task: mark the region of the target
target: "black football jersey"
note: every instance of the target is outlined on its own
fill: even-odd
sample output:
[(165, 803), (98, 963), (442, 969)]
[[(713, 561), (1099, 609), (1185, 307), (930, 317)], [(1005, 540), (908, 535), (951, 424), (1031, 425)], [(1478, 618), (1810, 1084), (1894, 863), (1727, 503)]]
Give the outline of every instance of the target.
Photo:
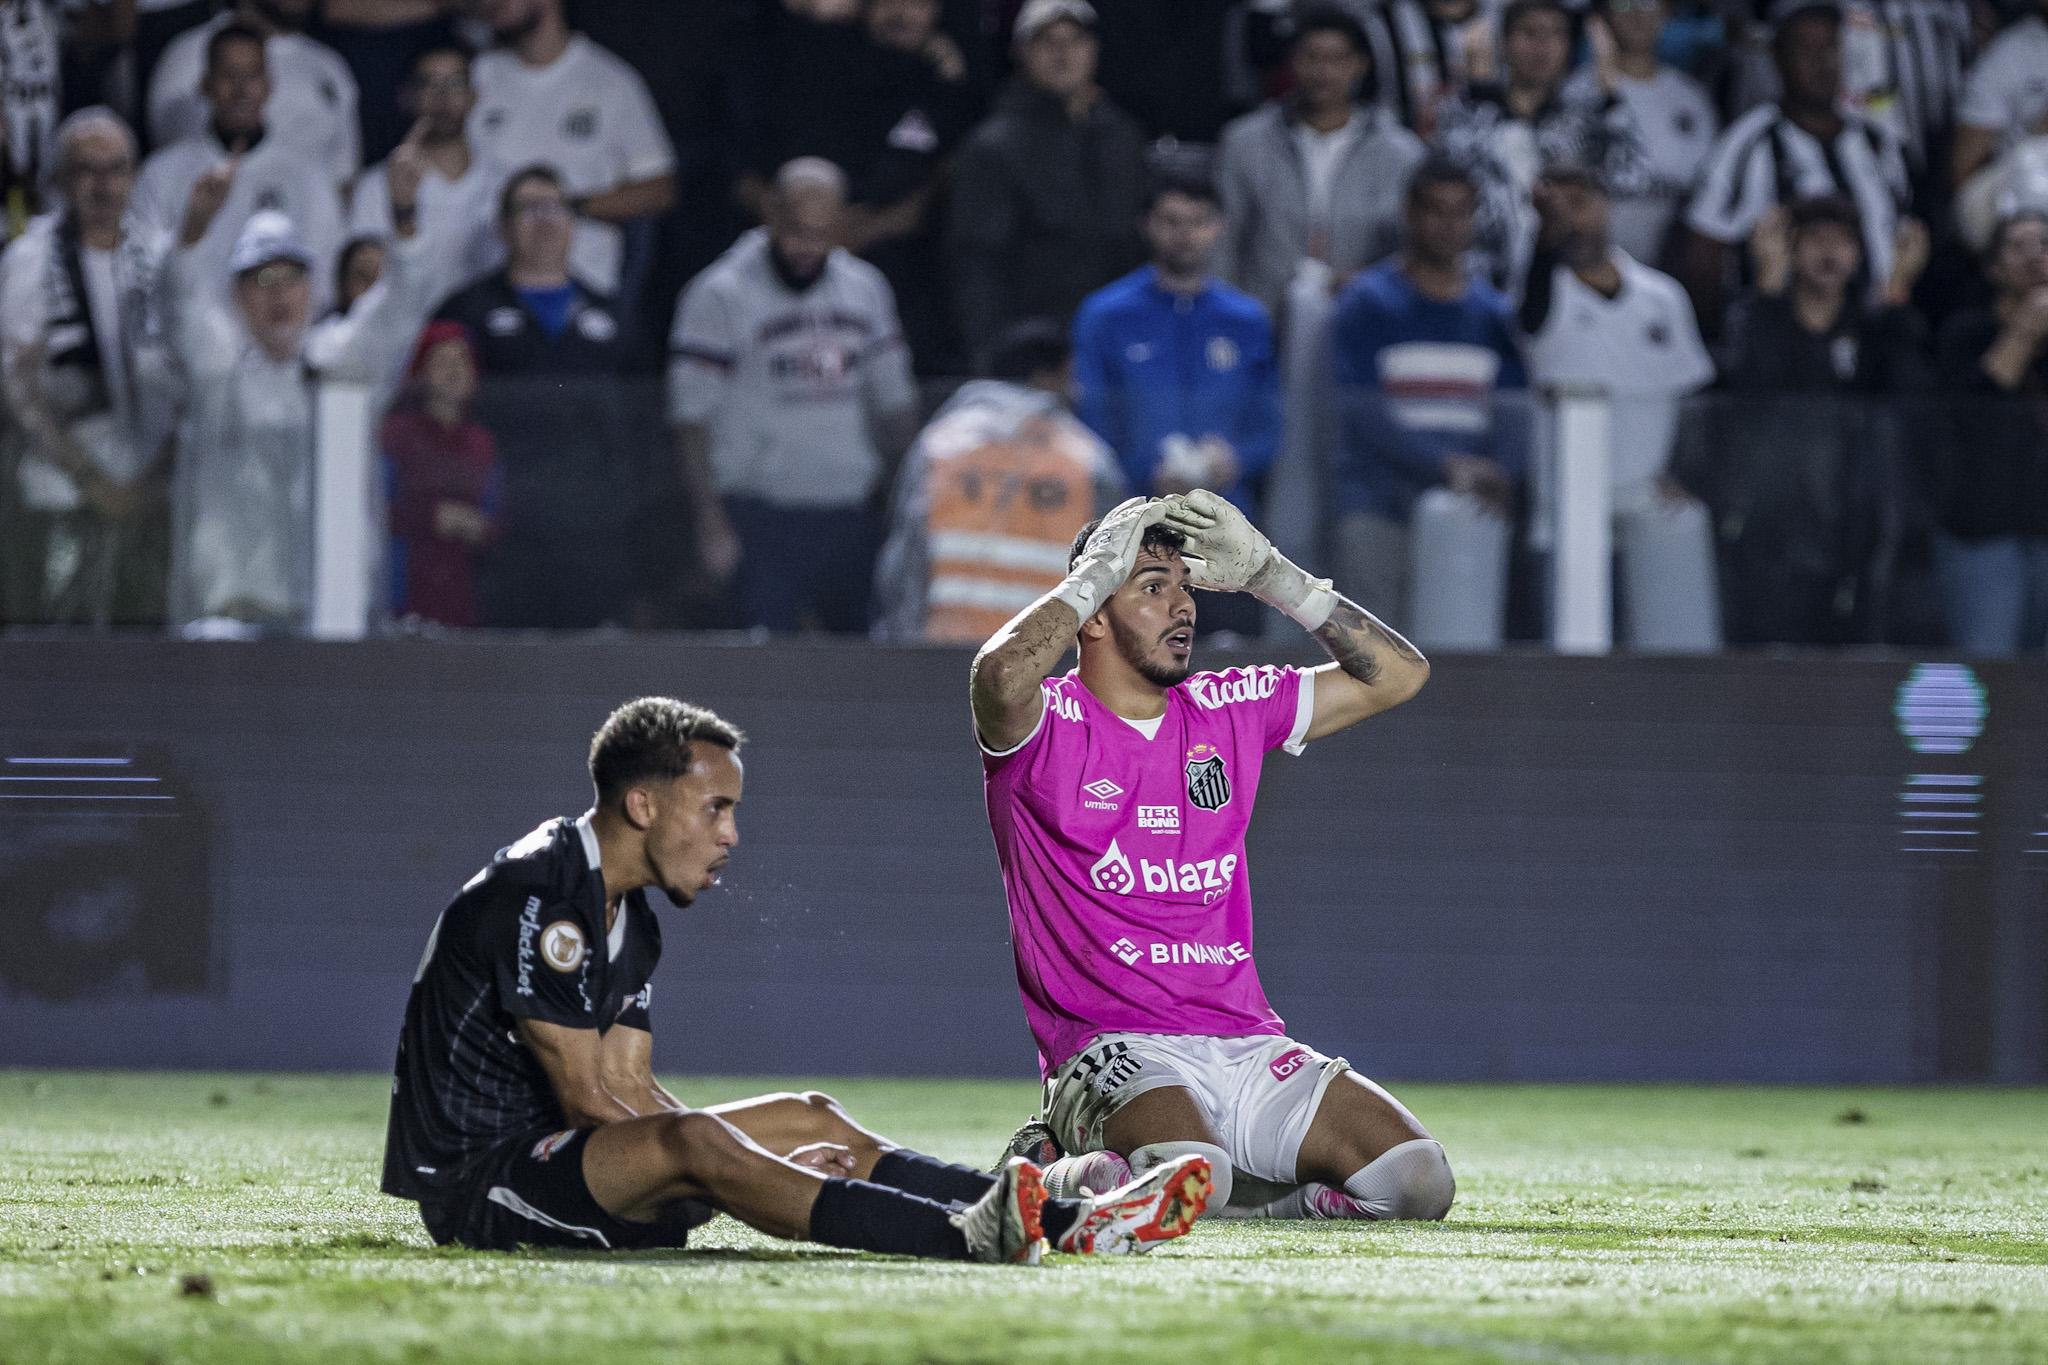
[(388, 1194), (429, 1202), (456, 1180), (467, 1160), (500, 1142), (539, 1130), (569, 1126), (545, 1073), (516, 1030), (523, 1017), (569, 1028), (608, 1030), (619, 1025), (649, 1031), (650, 978), (660, 955), (659, 926), (641, 891), (629, 892), (621, 901), (617, 922), (608, 934), (596, 840), (586, 819), (553, 819), (504, 850), (462, 888), (433, 929), (410, 992), (395, 1067), (382, 1186)]

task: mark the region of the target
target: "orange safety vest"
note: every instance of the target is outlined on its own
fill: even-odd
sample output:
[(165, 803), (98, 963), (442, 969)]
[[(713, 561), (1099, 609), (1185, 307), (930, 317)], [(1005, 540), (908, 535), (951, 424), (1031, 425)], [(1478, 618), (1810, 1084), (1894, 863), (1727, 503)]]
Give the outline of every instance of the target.
[(950, 433), (942, 421), (924, 434), (930, 458), (926, 531), (929, 567), (924, 638), (933, 642), (980, 644), (1019, 611), (1059, 583), (1066, 574), (1070, 541), (1094, 514), (1096, 461), (1093, 438), (1070, 417), (1041, 415), (1025, 419), (1006, 440), (985, 440), (982, 421), (963, 422)]

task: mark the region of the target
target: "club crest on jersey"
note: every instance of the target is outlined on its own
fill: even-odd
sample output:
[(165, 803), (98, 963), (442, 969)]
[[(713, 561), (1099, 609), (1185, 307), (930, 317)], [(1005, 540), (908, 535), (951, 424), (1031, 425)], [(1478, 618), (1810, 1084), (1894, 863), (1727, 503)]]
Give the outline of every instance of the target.
[(1188, 751), (1185, 770), (1189, 800), (1198, 808), (1214, 812), (1220, 809), (1230, 801), (1230, 784), (1223, 755), (1213, 746), (1202, 742)]
[(550, 968), (563, 973), (575, 971), (583, 962), (587, 949), (582, 930), (570, 920), (558, 920), (548, 925), (541, 935), (541, 956)]
[(570, 1129), (551, 1134), (538, 1141), (531, 1150), (531, 1159), (538, 1162), (545, 1162), (567, 1145), (577, 1136), (578, 1130)]

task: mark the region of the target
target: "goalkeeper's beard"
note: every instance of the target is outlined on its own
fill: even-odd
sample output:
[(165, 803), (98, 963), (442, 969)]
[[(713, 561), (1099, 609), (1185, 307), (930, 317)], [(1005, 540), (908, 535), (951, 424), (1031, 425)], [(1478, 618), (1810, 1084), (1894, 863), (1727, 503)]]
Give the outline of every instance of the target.
[[(1193, 670), (1192, 652), (1185, 662), (1161, 662), (1155, 656), (1169, 631), (1163, 633), (1148, 644), (1141, 639), (1137, 631), (1110, 617), (1108, 622), (1114, 644), (1122, 658), (1143, 678), (1161, 688), (1170, 688), (1185, 680)], [(1176, 625), (1175, 630), (1184, 628)]]

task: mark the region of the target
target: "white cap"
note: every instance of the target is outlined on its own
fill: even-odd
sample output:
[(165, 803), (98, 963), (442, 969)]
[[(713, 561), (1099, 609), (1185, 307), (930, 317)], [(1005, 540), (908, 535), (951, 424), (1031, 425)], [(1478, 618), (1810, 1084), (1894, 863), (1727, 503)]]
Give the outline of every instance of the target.
[(1028, 0), (1016, 18), (1012, 31), (1013, 41), (1021, 43), (1030, 40), (1051, 24), (1060, 20), (1068, 20), (1090, 30), (1096, 29), (1098, 17), (1092, 5), (1083, 0)]
[(289, 260), (309, 269), (315, 259), (288, 216), (275, 210), (262, 210), (252, 215), (246, 222), (236, 240), (229, 259), (230, 271), (237, 275), (277, 261)]

